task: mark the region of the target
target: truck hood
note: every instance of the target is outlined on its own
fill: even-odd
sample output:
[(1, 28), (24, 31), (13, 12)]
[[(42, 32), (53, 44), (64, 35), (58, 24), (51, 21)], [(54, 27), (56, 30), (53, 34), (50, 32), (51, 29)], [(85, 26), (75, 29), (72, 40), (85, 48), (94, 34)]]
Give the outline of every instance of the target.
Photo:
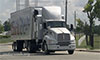
[(51, 30), (58, 34), (65, 33), (71, 34), (70, 33), (70, 31), (66, 28), (50, 28), (50, 30)]

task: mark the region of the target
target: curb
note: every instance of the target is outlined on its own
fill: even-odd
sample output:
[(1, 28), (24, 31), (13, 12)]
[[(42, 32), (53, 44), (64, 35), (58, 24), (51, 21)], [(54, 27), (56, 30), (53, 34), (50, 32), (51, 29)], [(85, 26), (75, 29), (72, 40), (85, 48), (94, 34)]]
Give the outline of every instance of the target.
[(91, 52), (96, 53), (100, 53), (100, 50), (97, 51), (93, 50), (80, 50), (82, 49), (78, 50), (76, 48), (76, 51), (85, 52)]

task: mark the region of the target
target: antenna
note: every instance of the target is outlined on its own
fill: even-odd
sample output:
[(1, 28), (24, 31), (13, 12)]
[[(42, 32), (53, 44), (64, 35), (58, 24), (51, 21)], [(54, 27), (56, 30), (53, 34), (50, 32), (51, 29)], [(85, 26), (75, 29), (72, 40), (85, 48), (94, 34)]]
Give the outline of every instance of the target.
[(67, 7), (68, 1), (66, 0), (65, 3), (65, 18), (66, 26), (68, 22), (67, 19)]

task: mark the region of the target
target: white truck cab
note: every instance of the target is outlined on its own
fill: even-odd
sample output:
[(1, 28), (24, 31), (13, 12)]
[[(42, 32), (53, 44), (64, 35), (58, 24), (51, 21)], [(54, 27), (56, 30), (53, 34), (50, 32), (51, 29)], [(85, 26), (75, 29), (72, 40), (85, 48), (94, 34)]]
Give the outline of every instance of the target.
[(75, 38), (74, 37), (66, 27), (65, 20), (59, 19), (61, 20), (56, 19), (58, 20), (48, 20), (44, 23), (45, 27), (44, 26), (45, 32), (45, 34), (43, 40), (44, 41), (46, 46), (45, 49), (49, 50), (48, 51), (48, 52), (46, 51), (46, 53), (50, 53), (49, 52), (49, 51), (64, 51), (68, 50), (69, 54), (73, 54), (74, 51), (76, 47)]

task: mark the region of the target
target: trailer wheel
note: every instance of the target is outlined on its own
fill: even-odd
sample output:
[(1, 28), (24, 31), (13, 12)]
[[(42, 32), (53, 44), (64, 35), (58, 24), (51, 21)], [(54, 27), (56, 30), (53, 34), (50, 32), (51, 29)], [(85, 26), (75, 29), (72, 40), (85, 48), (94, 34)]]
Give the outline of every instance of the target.
[(29, 53), (36, 53), (36, 45), (34, 41), (29, 41), (28, 44), (27, 49)]
[(23, 47), (23, 41), (18, 40), (17, 43), (17, 51), (20, 51), (18, 52), (22, 51)]
[(49, 53), (50, 55), (50, 51), (49, 51), (46, 43), (44, 43), (43, 46), (44, 54), (48, 55)]
[(21, 41), (17, 41), (13, 43), (12, 46), (13, 51), (18, 51), (18, 52), (22, 51), (23, 47), (23, 42)]
[(74, 50), (68, 50), (69, 55), (70, 54), (73, 54), (74, 52)]
[(12, 47), (13, 51), (17, 51), (17, 49), (16, 42), (13, 42)]

